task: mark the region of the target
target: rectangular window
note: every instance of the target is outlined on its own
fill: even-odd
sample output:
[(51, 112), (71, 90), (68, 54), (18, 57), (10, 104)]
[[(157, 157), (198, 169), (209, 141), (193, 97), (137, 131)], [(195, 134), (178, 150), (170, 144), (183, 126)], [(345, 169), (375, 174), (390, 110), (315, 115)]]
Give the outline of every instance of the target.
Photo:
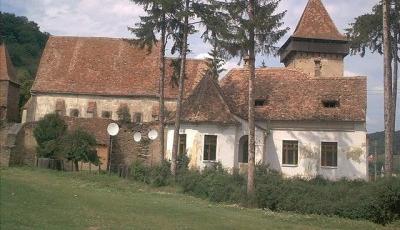
[(180, 155), (181, 154), (186, 154), (186, 134), (179, 134), (179, 150), (178, 154)]
[(255, 107), (261, 107), (265, 105), (266, 101), (265, 99), (256, 99), (255, 102)]
[(288, 141), (284, 140), (283, 142), (282, 153), (282, 164), (287, 165), (297, 165), (298, 163), (298, 141)]
[(321, 145), (321, 166), (332, 167), (337, 167), (337, 142), (322, 142)]
[(112, 113), (109, 111), (102, 111), (102, 118), (104, 118), (108, 119), (112, 117)]
[(217, 136), (213, 135), (205, 135), (204, 142), (204, 153), (203, 160), (208, 161), (216, 161), (216, 157), (217, 141)]
[(135, 113), (134, 116), (134, 122), (138, 123), (142, 123), (142, 114), (140, 113)]
[(322, 103), (325, 108), (336, 108), (340, 106), (340, 104), (338, 100), (323, 100)]

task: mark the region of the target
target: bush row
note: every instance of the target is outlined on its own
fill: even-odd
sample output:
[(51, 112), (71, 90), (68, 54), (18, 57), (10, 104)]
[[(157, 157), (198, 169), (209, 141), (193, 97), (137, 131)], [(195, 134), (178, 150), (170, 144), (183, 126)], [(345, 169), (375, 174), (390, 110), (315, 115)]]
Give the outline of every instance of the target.
[(136, 162), (132, 167), (132, 178), (156, 186), (175, 184), (181, 187), (183, 192), (215, 202), (238, 203), (242, 205), (249, 205), (274, 211), (290, 211), (305, 214), (317, 214), (331, 216), (336, 216), (353, 219), (365, 219), (381, 224), (386, 224), (400, 218), (400, 178), (381, 179), (375, 182), (353, 181), (342, 180), (334, 182), (319, 178), (308, 180), (299, 178), (285, 179), (278, 173), (273, 171), (262, 165), (256, 166), (256, 188), (254, 197), (247, 197), (246, 192), (246, 175), (239, 174), (236, 170), (229, 172), (221, 167), (221, 163), (201, 171), (187, 170), (187, 159), (183, 158), (180, 162), (176, 180), (172, 180), (170, 174), (170, 163), (164, 162), (158, 166), (150, 168)]

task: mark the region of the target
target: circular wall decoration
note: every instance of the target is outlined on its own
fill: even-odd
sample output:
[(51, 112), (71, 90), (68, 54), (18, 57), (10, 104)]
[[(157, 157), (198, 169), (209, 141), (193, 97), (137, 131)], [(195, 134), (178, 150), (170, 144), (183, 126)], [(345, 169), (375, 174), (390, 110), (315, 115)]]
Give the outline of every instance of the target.
[(154, 140), (158, 137), (158, 132), (157, 131), (153, 129), (154, 130), (151, 130), (148, 134), (149, 139)]

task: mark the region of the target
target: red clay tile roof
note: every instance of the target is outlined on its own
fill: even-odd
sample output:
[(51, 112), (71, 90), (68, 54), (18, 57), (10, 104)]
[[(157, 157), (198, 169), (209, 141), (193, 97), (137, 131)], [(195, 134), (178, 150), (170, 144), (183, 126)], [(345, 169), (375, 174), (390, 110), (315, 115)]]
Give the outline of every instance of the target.
[[(141, 49), (133, 45), (128, 41), (123, 39), (78, 37), (67, 37), (51, 36), (48, 41), (41, 59), (36, 78), (32, 88), (32, 92), (58, 93), (122, 96), (148, 96), (152, 97), (157, 96), (158, 92), (159, 66), (158, 47), (153, 48), (152, 52), (148, 54), (147, 49)], [(190, 92), (200, 80), (204, 69), (206, 68), (205, 61), (199, 60), (188, 59), (187, 74), (185, 85), (187, 92)], [(172, 75), (171, 59), (167, 57), (167, 69), (165, 89), (165, 94), (166, 98), (176, 98), (178, 89), (173, 83), (170, 76)]]
[(229, 107), (225, 100), (224, 96), (217, 82), (207, 75), (200, 81), (200, 82), (193, 91), (191, 95), (185, 100), (182, 106), (182, 122), (193, 123), (211, 122), (212, 123), (238, 124), (239, 123), (231, 112)]
[[(256, 120), (310, 120), (343, 121), (366, 121), (366, 77), (316, 78), (312, 78), (301, 72), (286, 68), (261, 68), (256, 70), (256, 84), (255, 93), (256, 99), (266, 99), (266, 105), (256, 109)], [(248, 70), (244, 69), (232, 69), (220, 83), (229, 105), (233, 113), (247, 120), (248, 108)], [(338, 100), (341, 105), (337, 108), (325, 108), (321, 102), (325, 100)]]
[(334, 23), (326, 9), (321, 1), (322, 0), (309, 0), (307, 5), (304, 11), (292, 37), (309, 38), (317, 39), (338, 40), (347, 40), (345, 36), (340, 33)]
[(109, 124), (113, 122), (113, 121), (109, 119), (97, 118), (81, 118), (69, 117), (65, 116), (64, 119), (68, 126), (68, 130), (75, 130), (79, 128), (80, 128), (86, 131), (91, 134), (96, 138), (97, 144), (104, 145), (109, 145), (109, 136), (107, 132), (107, 128)]
[(0, 44), (0, 80), (3, 81), (10, 81), (19, 85), (19, 83), (16, 76), (16, 72), (14, 67), (12, 63), (6, 47), (4, 44)]

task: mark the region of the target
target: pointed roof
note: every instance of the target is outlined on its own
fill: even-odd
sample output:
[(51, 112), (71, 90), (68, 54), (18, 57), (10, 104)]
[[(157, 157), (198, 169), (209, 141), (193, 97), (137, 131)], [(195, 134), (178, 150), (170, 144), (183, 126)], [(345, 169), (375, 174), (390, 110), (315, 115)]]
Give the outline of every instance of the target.
[(338, 40), (347, 40), (345, 36), (339, 32), (329, 14), (321, 1), (322, 0), (309, 0), (292, 37), (307, 38), (315, 39)]
[(209, 76), (205, 75), (193, 91), (191, 95), (183, 102), (182, 116), (181, 117), (183, 122), (194, 123), (199, 123), (206, 122), (224, 124), (237, 124), (239, 123), (231, 112), (229, 107), (225, 99), (221, 89), (216, 81)]
[(3, 42), (3, 44), (0, 44), (0, 80), (3, 81), (10, 81), (14, 83), (19, 85), (19, 83), (16, 76), (16, 72), (14, 67), (12, 63), (6, 47)]

